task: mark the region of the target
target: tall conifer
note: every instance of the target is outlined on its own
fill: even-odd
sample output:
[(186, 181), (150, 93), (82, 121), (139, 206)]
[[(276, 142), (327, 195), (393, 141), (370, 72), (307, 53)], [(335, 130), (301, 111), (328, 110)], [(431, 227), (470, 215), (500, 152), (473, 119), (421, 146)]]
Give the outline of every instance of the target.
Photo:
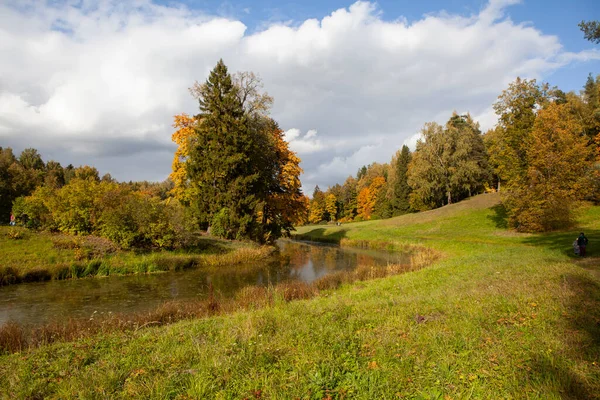
[(254, 138), (249, 131), (246, 117), (235, 86), (225, 64), (220, 60), (210, 74), (206, 82), (199, 91), (200, 121), (196, 129), (196, 139), (187, 164), (188, 172), (197, 194), (194, 203), (199, 221), (203, 226), (211, 226), (218, 212), (220, 217), (219, 223), (226, 225), (227, 236), (239, 237), (248, 235), (255, 221), (253, 214), (256, 200), (252, 193), (252, 187), (258, 176), (252, 169), (251, 160), (256, 144)]

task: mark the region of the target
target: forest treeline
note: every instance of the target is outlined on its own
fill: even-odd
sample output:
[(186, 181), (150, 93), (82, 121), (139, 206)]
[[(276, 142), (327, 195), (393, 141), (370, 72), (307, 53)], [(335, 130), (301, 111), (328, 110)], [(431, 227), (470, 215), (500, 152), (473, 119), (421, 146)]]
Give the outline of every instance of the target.
[(204, 83), (196, 83), (190, 90), (199, 105), (198, 115), (175, 115), (173, 140), (177, 146), (169, 179), (161, 183), (137, 182), (117, 182), (108, 174), (101, 177), (93, 166), (63, 167), (56, 161), (45, 162), (34, 148), (26, 149), (17, 157), (10, 148), (0, 148), (0, 219), (7, 222), (11, 211), (19, 224), (33, 228), (76, 234), (93, 234), (105, 237), (124, 247), (178, 248), (191, 245), (195, 231), (205, 230), (218, 237), (270, 242), (290, 232), (294, 226), (309, 223), (348, 222), (390, 217), (440, 207), (486, 191), (501, 191), (511, 227), (524, 231), (544, 231), (566, 226), (573, 220), (572, 210), (580, 200), (600, 201), (600, 175), (597, 168), (600, 142), (600, 77), (589, 76), (581, 93), (566, 93), (533, 80), (515, 79), (493, 105), (499, 119), (495, 128), (483, 134), (471, 115), (453, 113), (445, 124), (425, 123), (414, 152), (404, 145), (387, 164), (372, 163), (359, 169), (357, 174), (323, 191), (317, 186), (310, 200), (302, 193), (300, 159), (289, 147), (282, 130), (268, 114), (273, 100), (262, 88), (262, 81), (250, 71), (231, 75), (220, 60)]
[(12, 212), (18, 224), (33, 228), (79, 235), (93, 234), (107, 238), (125, 248), (137, 247), (170, 249), (192, 246), (194, 233), (201, 229), (220, 237), (231, 239), (249, 239), (261, 242), (271, 242), (292, 230), (294, 225), (302, 223), (308, 201), (301, 191), (299, 159), (289, 148), (276, 121), (268, 116), (273, 99), (261, 91), (262, 82), (255, 74), (247, 72), (230, 75), (224, 63), (220, 60), (205, 83), (196, 83), (190, 91), (199, 102), (199, 114), (192, 116), (184, 114), (175, 116), (173, 140), (178, 146), (173, 163), (173, 171), (168, 180), (162, 183), (135, 182), (118, 183), (108, 174), (101, 177), (93, 166), (75, 168), (71, 165), (64, 168), (56, 161), (44, 162), (36, 149), (28, 148), (17, 157), (10, 148), (0, 149), (0, 219), (7, 222)]
[(424, 124), (414, 152), (404, 145), (387, 164), (374, 163), (360, 168), (356, 175), (348, 177), (342, 185), (337, 184), (323, 191), (317, 186), (310, 201), (308, 219), (310, 223), (345, 222), (384, 218), (440, 207), (480, 193), (500, 190), (511, 227), (521, 231), (545, 231), (567, 226), (572, 222), (574, 207), (582, 200), (600, 201), (600, 177), (598, 169), (600, 142), (600, 78), (590, 75), (580, 93), (565, 93), (557, 88), (531, 80), (517, 78), (498, 98), (493, 107), (499, 119), (496, 127), (483, 134), (478, 123), (468, 114), (462, 116), (454, 112), (444, 126), (433, 122)]

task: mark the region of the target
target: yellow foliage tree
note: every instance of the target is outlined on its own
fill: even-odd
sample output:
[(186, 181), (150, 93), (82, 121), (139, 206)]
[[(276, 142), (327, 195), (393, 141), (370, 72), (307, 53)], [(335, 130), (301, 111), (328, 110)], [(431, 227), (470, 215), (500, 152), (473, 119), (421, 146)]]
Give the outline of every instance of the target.
[(174, 187), (171, 191), (172, 195), (179, 200), (187, 204), (191, 198), (193, 189), (189, 184), (189, 180), (186, 169), (186, 162), (190, 154), (191, 149), (193, 145), (193, 139), (196, 127), (199, 120), (184, 113), (175, 116), (173, 127), (177, 129), (172, 135), (172, 141), (176, 143), (178, 147), (174, 155), (172, 166), (172, 173), (168, 176), (174, 182)]
[(332, 193), (331, 193), (326, 196), (326, 211), (328, 212), (330, 221), (334, 221), (336, 220), (337, 208), (337, 201), (336, 196)]

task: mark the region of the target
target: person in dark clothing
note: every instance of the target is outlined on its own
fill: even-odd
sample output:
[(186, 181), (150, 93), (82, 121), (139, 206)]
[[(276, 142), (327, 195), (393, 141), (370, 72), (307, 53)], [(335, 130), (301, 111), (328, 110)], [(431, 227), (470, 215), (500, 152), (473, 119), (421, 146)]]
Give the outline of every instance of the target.
[(579, 253), (580, 257), (584, 257), (586, 253), (586, 247), (588, 243), (588, 239), (584, 234), (582, 231), (577, 239), (577, 244), (579, 247)]

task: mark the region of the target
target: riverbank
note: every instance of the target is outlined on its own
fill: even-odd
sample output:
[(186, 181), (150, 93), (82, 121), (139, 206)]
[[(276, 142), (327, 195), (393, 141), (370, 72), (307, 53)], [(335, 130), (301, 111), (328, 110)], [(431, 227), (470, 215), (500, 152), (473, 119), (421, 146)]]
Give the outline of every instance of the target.
[(192, 251), (149, 251), (121, 250), (107, 239), (91, 236), (73, 236), (32, 231), (24, 228), (0, 226), (0, 286), (28, 282), (82, 278), (86, 277), (135, 274), (185, 270), (189, 268), (216, 267), (263, 260), (271, 255), (273, 251), (272, 247), (256, 245), (250, 242), (235, 242), (206, 237), (198, 237)]
[[(495, 195), (485, 195), (437, 210), (385, 220), (342, 225), (302, 227), (299, 234), (341, 240), (390, 242), (399, 247), (408, 244), (424, 245), (443, 252), (444, 258), (427, 268), (389, 278), (347, 283), (316, 298), (289, 302), (279, 300), (260, 308), (169, 325), (122, 332), (102, 333), (70, 343), (58, 343), (28, 352), (0, 357), (0, 392), (7, 398), (39, 397), (250, 398), (423, 398), (427, 399), (492, 398), (600, 398), (600, 268), (594, 243), (600, 238), (600, 207), (583, 209), (577, 230), (540, 235), (518, 234), (505, 229), (505, 217)], [(590, 257), (580, 260), (571, 255), (571, 243), (580, 229), (590, 237)]]

